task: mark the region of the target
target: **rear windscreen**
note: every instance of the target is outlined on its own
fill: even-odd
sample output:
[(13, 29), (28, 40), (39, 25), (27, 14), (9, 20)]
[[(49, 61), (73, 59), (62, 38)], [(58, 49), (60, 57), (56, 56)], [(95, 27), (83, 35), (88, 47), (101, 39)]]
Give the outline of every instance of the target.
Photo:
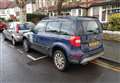
[(19, 27), (20, 30), (27, 30), (34, 27), (34, 24), (26, 23), (24, 24), (20, 24)]
[(28, 30), (29, 28), (24, 24), (20, 24), (19, 26), (19, 30)]
[(81, 24), (83, 28), (85, 33), (89, 34), (93, 33), (91, 34), (96, 34), (101, 32), (101, 28), (100, 23), (94, 20), (83, 20), (85, 21), (81, 21)]

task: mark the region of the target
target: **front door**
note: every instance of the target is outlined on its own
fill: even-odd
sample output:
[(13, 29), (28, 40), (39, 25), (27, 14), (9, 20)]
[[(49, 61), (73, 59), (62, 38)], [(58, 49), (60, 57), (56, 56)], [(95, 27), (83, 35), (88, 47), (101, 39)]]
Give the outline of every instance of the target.
[(45, 45), (43, 43), (44, 40), (42, 39), (44, 38), (43, 34), (45, 33), (45, 29), (47, 22), (39, 22), (33, 30), (32, 39), (33, 45), (32, 46), (34, 49), (39, 51), (43, 53), (46, 53)]

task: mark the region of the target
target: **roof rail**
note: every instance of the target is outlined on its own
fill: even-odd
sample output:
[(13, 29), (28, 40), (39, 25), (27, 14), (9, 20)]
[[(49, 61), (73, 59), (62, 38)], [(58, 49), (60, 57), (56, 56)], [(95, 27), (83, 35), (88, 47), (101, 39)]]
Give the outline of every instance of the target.
[(46, 17), (41, 20), (53, 19), (59, 19), (57, 18), (61, 19), (59, 18), (64, 19), (73, 19), (77, 17), (83, 18), (87, 17), (85, 18), (93, 18), (97, 19), (97, 17), (89, 16), (49, 16), (51, 17)]

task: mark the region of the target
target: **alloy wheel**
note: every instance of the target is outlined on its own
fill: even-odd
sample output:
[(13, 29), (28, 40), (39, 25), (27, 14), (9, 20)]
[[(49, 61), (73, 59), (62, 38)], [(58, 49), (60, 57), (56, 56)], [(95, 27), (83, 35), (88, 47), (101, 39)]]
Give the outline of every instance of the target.
[(63, 71), (64, 71), (64, 70), (66, 67), (66, 59), (63, 52), (59, 50), (57, 50), (54, 54), (54, 63), (58, 70)]

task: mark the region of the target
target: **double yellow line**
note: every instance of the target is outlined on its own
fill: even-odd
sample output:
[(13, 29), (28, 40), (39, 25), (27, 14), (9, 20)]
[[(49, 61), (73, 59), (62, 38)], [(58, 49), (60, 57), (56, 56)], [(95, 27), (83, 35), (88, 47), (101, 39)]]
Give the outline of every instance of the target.
[(100, 60), (95, 60), (90, 63), (92, 63), (105, 68), (118, 72), (120, 72), (120, 67), (117, 67), (110, 64), (104, 62)]

